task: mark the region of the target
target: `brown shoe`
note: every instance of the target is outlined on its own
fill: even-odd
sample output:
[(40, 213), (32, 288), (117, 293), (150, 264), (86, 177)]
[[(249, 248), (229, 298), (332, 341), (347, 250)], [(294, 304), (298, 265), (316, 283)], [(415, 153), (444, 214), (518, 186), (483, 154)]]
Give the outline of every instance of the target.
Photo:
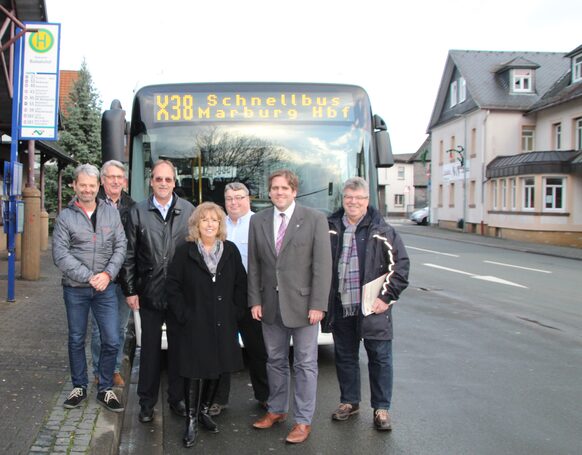
[(295, 424), (291, 431), (286, 438), (286, 442), (295, 444), (304, 442), (308, 437), (311, 431), (311, 425), (303, 424)]
[(123, 387), (125, 384), (124, 380), (118, 371), (113, 374), (113, 382), (114, 386)]
[(341, 403), (338, 407), (332, 414), (332, 419), (338, 421), (344, 421), (349, 419), (349, 417), (359, 412), (359, 404)]
[(374, 412), (374, 425), (377, 430), (382, 431), (388, 431), (392, 430), (391, 418), (388, 410), (384, 409), (376, 409)]
[(279, 414), (267, 412), (262, 418), (253, 423), (253, 427), (259, 429), (266, 429), (272, 427), (276, 423), (285, 421), (287, 417), (287, 414)]

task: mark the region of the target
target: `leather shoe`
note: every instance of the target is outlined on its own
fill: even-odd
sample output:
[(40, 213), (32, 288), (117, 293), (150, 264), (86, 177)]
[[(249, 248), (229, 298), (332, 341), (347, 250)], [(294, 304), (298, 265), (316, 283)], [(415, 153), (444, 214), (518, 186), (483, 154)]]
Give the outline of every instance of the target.
[(152, 421), (153, 419), (154, 412), (153, 408), (150, 408), (142, 405), (140, 411), (138, 418), (141, 423), (148, 423)]
[(178, 401), (169, 403), (170, 410), (176, 415), (180, 417), (186, 417), (186, 411), (185, 402), (182, 400)]
[(279, 414), (267, 412), (262, 418), (253, 423), (253, 427), (259, 429), (265, 429), (270, 428), (276, 423), (285, 421), (287, 417), (287, 414)]
[(291, 431), (286, 438), (286, 442), (295, 444), (304, 442), (308, 437), (311, 431), (311, 425), (305, 424), (295, 424)]

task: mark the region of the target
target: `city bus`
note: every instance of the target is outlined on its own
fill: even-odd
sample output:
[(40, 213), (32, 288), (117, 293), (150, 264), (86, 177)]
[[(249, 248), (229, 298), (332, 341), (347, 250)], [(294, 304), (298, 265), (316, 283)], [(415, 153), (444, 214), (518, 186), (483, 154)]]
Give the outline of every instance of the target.
[(344, 181), (351, 176), (361, 176), (369, 182), (371, 190), (371, 204), (378, 206), (378, 201), (377, 167), (390, 167), (393, 163), (389, 137), (385, 122), (377, 115), (373, 115), (367, 93), (360, 87), (352, 85), (299, 83), (182, 83), (145, 86), (135, 93), (129, 126), (125, 123), (125, 114), (117, 100), (102, 116), (103, 161), (114, 159), (127, 163), (129, 172), (129, 193), (137, 202), (148, 197), (151, 165), (158, 159), (169, 159), (177, 169), (176, 193), (196, 204), (206, 201), (212, 201), (224, 206), (224, 186), (233, 181), (243, 182), (250, 190), (252, 209), (257, 211), (270, 205), (267, 184), (268, 174), (282, 168), (293, 170), (299, 177), (298, 202), (330, 214), (341, 206), (341, 189)]
[[(115, 159), (128, 164), (129, 193), (136, 202), (146, 199), (150, 193), (151, 165), (160, 159), (170, 160), (177, 169), (175, 193), (195, 204), (210, 200), (224, 207), (224, 187), (231, 182), (243, 182), (249, 189), (252, 210), (256, 212), (271, 205), (268, 196), (268, 176), (277, 169), (290, 169), (299, 176), (298, 202), (317, 209), (329, 215), (342, 205), (342, 183), (349, 177), (360, 176), (370, 182), (370, 204), (378, 207), (380, 202), (377, 180), (377, 168), (393, 166), (393, 159), (386, 124), (378, 115), (373, 115), (367, 92), (355, 85), (291, 83), (188, 83), (145, 86), (135, 93), (129, 125), (119, 102), (115, 100), (102, 117), (102, 162)], [(134, 315), (136, 341), (139, 347), (141, 331), (138, 311)], [(320, 334), (318, 344), (333, 344), (331, 334)], [(168, 346), (163, 332), (162, 349)]]

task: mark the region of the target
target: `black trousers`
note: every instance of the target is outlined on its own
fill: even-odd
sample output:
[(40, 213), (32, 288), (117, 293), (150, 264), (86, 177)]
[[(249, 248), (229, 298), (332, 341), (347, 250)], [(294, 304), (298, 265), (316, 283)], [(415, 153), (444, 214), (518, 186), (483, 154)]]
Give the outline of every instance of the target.
[[(266, 369), (267, 354), (265, 348), (262, 331), (261, 323), (253, 319), (249, 309), (245, 314), (238, 322), (238, 328), (245, 347), (246, 354), (245, 359), (248, 365), (250, 377), (256, 399), (261, 402), (266, 402), (269, 395), (269, 390)], [(225, 373), (220, 376), (218, 388), (215, 397), (214, 402), (223, 405), (228, 404), (230, 389), (230, 373)]]
[(137, 389), (140, 405), (149, 408), (153, 408), (157, 402), (162, 365), (162, 353), (161, 346), (162, 324), (166, 322), (168, 347), (167, 356), (168, 391), (168, 402), (175, 403), (184, 399), (184, 380), (178, 374), (178, 358), (177, 351), (178, 345), (176, 337), (176, 327), (177, 323), (169, 310), (155, 310), (141, 307), (140, 313), (142, 333), (138, 389)]

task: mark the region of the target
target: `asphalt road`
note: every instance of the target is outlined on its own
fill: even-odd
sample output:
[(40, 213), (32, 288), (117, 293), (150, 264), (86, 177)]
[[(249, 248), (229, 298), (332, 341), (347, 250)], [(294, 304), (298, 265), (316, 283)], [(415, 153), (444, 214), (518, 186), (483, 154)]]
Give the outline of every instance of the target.
[(234, 375), (229, 408), (218, 418), (220, 434), (201, 433), (194, 450), (182, 449), (183, 420), (170, 414), (166, 404), (158, 403), (156, 422), (149, 426), (137, 423), (137, 416), (127, 412), (120, 453), (135, 453), (142, 447), (146, 453), (249, 454), (285, 453), (310, 454), (471, 454), (581, 454), (582, 402), (582, 307), (577, 287), (581, 277), (579, 261), (423, 237), (402, 233), (412, 262), (410, 287), (395, 308), (395, 382), (392, 409), (395, 429), (389, 434), (373, 430), (369, 396), (365, 351), (361, 351), (363, 397), (361, 414), (345, 422), (331, 422), (330, 415), (339, 400), (332, 347), (321, 347), (318, 398), (313, 433), (306, 443), (297, 446), (287, 445), (283, 442), (292, 422), (267, 430), (255, 430), (250, 425), (262, 412), (253, 399), (246, 370)]

